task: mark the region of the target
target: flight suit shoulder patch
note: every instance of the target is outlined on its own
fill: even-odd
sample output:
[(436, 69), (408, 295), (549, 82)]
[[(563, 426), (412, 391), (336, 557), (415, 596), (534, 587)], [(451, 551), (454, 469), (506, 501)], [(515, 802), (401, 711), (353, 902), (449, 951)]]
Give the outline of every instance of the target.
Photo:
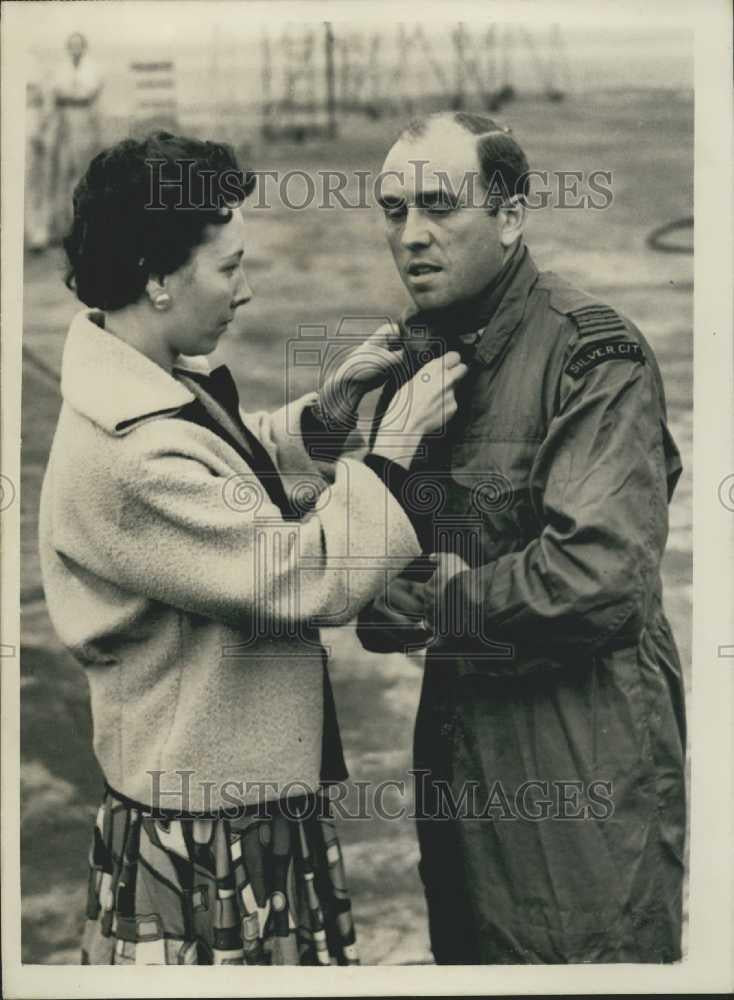
[(609, 332), (626, 332), (627, 328), (621, 316), (612, 308), (603, 304), (588, 304), (569, 311), (567, 315), (572, 319), (578, 331), (579, 337), (593, 336)]
[(565, 373), (576, 379), (581, 378), (598, 365), (605, 362), (616, 360), (630, 361), (645, 364), (646, 358), (640, 344), (633, 340), (621, 339), (617, 336), (596, 341), (582, 347), (576, 351), (564, 369)]

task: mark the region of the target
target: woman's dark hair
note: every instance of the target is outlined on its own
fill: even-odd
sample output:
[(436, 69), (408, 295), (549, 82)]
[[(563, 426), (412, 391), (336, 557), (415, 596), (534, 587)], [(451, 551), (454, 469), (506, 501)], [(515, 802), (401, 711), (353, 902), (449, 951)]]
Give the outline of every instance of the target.
[(141, 140), (126, 139), (95, 156), (73, 193), (73, 225), (63, 244), (68, 260), (65, 282), (86, 305), (110, 311), (138, 301), (150, 276), (159, 278), (172, 273), (188, 261), (192, 250), (203, 241), (206, 225), (227, 223), (232, 216), (231, 206), (241, 204), (254, 187), (255, 175), (242, 171), (229, 145), (176, 136), (161, 130)]

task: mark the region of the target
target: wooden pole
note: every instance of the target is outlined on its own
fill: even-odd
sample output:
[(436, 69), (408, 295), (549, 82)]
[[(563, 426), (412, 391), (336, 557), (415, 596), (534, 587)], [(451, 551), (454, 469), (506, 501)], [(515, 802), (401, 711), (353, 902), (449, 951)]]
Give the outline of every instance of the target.
[(330, 139), (336, 138), (337, 132), (335, 89), (334, 48), (334, 37), (331, 22), (325, 22), (326, 89), (327, 121), (327, 134)]
[(459, 22), (455, 30), (454, 36), (455, 56), (455, 90), (452, 101), (452, 107), (456, 110), (461, 110), (464, 106), (465, 72), (465, 63), (464, 26), (462, 22)]
[(272, 60), (269, 36), (265, 28), (262, 34), (262, 100), (261, 109), (262, 115), (261, 128), (263, 136), (267, 140), (271, 138), (272, 111), (272, 94), (271, 90), (272, 70)]

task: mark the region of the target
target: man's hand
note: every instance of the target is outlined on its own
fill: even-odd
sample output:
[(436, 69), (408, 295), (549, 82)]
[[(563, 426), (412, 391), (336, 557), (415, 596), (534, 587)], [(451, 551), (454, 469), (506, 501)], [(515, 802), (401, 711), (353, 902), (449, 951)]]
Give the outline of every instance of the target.
[(381, 326), (360, 345), (354, 349), (332, 374), (328, 375), (321, 388), (319, 401), (322, 414), (329, 424), (336, 427), (347, 425), (353, 421), (360, 403), (365, 394), (383, 384), (394, 369), (404, 361), (404, 353), (401, 347), (400, 329), (396, 324), (388, 323)]
[(386, 611), (393, 616), (396, 621), (400, 620), (406, 624), (418, 625), (425, 617), (423, 584), (402, 577), (397, 577), (389, 584), (386, 597), (386, 601), (381, 599), (382, 604)]
[(394, 652), (429, 645), (433, 648), (461, 622), (447, 621), (448, 609), (443, 607), (446, 587), (456, 575), (470, 569), (464, 559), (455, 553), (440, 552), (432, 554), (427, 561), (421, 558), (422, 568), (397, 577), (390, 582), (385, 595), (377, 598), (361, 612), (358, 619), (357, 634), (364, 648), (373, 652)]
[(471, 568), (461, 556), (453, 552), (439, 552), (431, 554), (430, 559), (435, 563), (436, 569), (434, 575), (425, 583), (417, 585), (424, 593), (415, 595), (414, 599), (422, 604), (424, 609), (424, 618), (422, 624), (424, 629), (435, 636), (437, 629), (440, 633), (451, 627), (452, 623), (447, 621), (447, 609), (443, 608), (442, 604), (447, 586), (453, 577)]
[(414, 579), (402, 575), (393, 579), (388, 585), (387, 593), (378, 597), (359, 614), (357, 634), (365, 649), (374, 652), (401, 652), (423, 646), (430, 640), (431, 633), (425, 626), (424, 590), (423, 584)]

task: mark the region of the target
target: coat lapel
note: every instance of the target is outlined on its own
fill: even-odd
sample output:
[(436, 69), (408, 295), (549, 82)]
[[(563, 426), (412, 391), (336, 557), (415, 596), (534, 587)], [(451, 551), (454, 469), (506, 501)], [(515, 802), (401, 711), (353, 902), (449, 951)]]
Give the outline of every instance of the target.
[(271, 499), (286, 519), (297, 519), (299, 515), (289, 500), (279, 473), (268, 452), (254, 434), (246, 427), (239, 414), (239, 399), (236, 387), (228, 368), (223, 365), (216, 369), (209, 375), (187, 372), (177, 372), (177, 376), (196, 398), (176, 415), (205, 427), (216, 434), (234, 449), (253, 471)]

